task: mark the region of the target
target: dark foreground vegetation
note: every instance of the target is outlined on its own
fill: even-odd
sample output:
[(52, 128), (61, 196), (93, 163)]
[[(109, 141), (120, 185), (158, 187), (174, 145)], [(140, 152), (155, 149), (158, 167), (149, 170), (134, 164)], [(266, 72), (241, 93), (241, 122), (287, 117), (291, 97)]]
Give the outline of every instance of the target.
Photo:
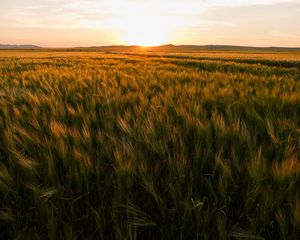
[(35, 53), (30, 57), (2, 57), (0, 53), (0, 239), (297, 239), (300, 234), (300, 59), (282, 60), (275, 58), (261, 59), (256, 56), (241, 59), (233, 55), (229, 58), (219, 56), (212, 58), (152, 55), (94, 54), (48, 56), (48, 53)]

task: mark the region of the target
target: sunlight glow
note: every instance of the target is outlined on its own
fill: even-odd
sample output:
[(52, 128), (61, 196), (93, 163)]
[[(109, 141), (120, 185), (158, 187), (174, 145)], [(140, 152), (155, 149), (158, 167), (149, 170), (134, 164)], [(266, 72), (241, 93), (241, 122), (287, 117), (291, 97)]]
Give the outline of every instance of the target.
[(14, 0), (10, 1), (2, 1), (0, 11), (0, 43), (23, 44), (33, 44), (48, 47), (67, 47), (113, 45), (133, 45), (148, 46), (168, 44), (178, 45), (182, 44), (191, 45), (213, 44), (222, 45), (284, 46), (294, 47), (299, 45), (300, 41), (299, 18), (300, 0), (254, 0), (250, 1), (244, 0), (137, 0), (50, 0), (46, 1), (38, 0)]
[(124, 21), (120, 28), (121, 40), (127, 45), (153, 46), (157, 45), (166, 44), (170, 39), (171, 32), (174, 26), (170, 25), (166, 24), (163, 19), (156, 16), (155, 18), (146, 16), (140, 16), (139, 18), (133, 17), (127, 17)]
[(169, 43), (173, 41), (174, 35), (180, 27), (184, 25), (184, 22), (188, 19), (183, 16), (185, 15), (178, 14), (180, 6), (173, 5), (171, 10), (169, 4), (159, 3), (151, 3), (138, 5), (138, 4), (124, 6), (121, 13), (116, 21), (116, 26), (115, 26), (119, 33), (121, 42), (124, 44), (128, 45), (151, 46), (155, 46)]

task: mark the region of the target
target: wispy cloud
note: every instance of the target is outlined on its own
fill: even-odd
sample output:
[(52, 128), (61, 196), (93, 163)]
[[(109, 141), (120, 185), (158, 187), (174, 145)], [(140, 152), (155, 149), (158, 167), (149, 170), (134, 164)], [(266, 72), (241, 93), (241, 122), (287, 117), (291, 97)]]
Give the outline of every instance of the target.
[[(217, 38), (220, 37), (230, 43), (237, 43), (235, 39), (242, 40), (243, 44), (256, 45), (271, 45), (282, 44), (290, 46), (299, 46), (300, 40), (300, 30), (299, 26), (300, 18), (300, 2), (292, 1), (286, 2), (278, 2), (270, 4), (258, 4), (242, 6), (217, 6), (209, 8), (206, 12), (198, 16), (202, 21), (202, 25), (204, 23), (211, 29), (206, 33)], [(198, 29), (202, 27), (200, 25)]]
[[(248, 0), (166, 0), (114, 0), (47, 0), (12, 0), (1, 3), (0, 14), (0, 42), (8, 37), (3, 34), (5, 29), (10, 29), (11, 40), (29, 38), (36, 39), (41, 29), (45, 30), (45, 39), (47, 39), (47, 28), (52, 34), (55, 29), (70, 29), (66, 32), (84, 33), (91, 43), (95, 40), (91, 39), (100, 32), (104, 35), (112, 36), (125, 24), (131, 24), (145, 17), (149, 18), (149, 23), (158, 24), (170, 26), (169, 22), (176, 26), (177, 33), (173, 43), (193, 43), (197, 44), (208, 43), (220, 43), (256, 45), (300, 45), (300, 39), (300, 4), (299, 0), (252, 0), (250, 6)], [(62, 42), (66, 42), (69, 35), (58, 35)], [(100, 45), (108, 42), (98, 40)], [(112, 43), (117, 43), (121, 39), (115, 39)], [(130, 21), (125, 20), (130, 16)], [(84, 43), (78, 40), (78, 44)]]

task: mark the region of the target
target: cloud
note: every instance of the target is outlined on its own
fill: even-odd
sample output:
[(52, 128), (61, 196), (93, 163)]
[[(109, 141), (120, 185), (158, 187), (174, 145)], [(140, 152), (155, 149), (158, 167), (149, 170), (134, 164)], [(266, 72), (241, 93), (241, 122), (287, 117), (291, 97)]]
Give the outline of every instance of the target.
[(270, 45), (299, 46), (300, 40), (300, 30), (299, 26), (300, 18), (300, 3), (295, 1), (291, 1), (287, 2), (279, 2), (271, 4), (259, 4), (244, 6), (216, 6), (208, 8), (203, 14), (198, 15), (197, 20), (195, 18), (193, 29), (189, 30), (198, 33), (198, 38), (204, 35), (212, 39), (219, 39), (230, 44), (237, 44), (239, 43), (249, 45)]

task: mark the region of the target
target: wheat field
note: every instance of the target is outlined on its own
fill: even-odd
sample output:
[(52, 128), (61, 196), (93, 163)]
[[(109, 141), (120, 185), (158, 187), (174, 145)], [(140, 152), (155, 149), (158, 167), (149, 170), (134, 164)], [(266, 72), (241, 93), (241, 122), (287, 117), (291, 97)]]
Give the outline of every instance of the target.
[(82, 51), (75, 52), (61, 51), (3, 51), (0, 57), (0, 239), (298, 239), (300, 233), (300, 54), (276, 52), (268, 53), (219, 52), (179, 53), (122, 53)]

